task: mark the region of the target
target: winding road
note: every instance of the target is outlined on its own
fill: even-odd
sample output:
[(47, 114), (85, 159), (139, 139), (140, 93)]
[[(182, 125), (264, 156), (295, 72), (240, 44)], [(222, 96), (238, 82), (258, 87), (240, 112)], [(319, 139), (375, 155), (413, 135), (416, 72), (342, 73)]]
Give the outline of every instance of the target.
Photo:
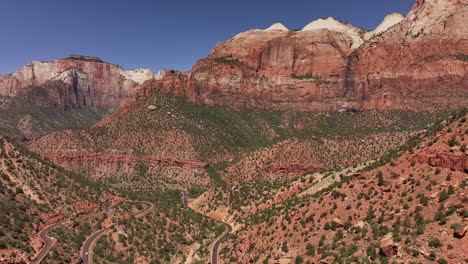
[[(105, 228), (103, 228), (95, 232), (88, 237), (83, 244), (83, 245), (80, 252), (80, 256), (83, 264), (87, 264), (91, 263), (91, 259), (89, 253), (91, 252), (91, 248), (94, 242), (104, 233), (110, 229), (113, 225), (113, 224)], [(133, 202), (133, 201), (130, 203), (141, 203), (143, 204), (147, 207), (133, 216), (136, 218), (139, 218), (143, 216), (148, 212), (153, 209), (153, 203), (144, 201)], [(117, 207), (117, 205), (115, 205), (111, 207), (106, 211), (111, 211)]]
[(48, 253), (56, 241), (54, 240), (48, 236), (48, 232), (63, 223), (65, 221), (61, 221), (54, 224), (49, 225), (39, 232), (39, 236), (45, 244), (43, 246), (36, 256), (30, 263), (31, 264), (37, 264), (41, 262), (45, 257)]
[(183, 198), (184, 208), (189, 208), (199, 213), (208, 218), (212, 219), (217, 222), (222, 224), (226, 227), (226, 231), (214, 242), (211, 251), (211, 264), (218, 264), (219, 249), (222, 243), (232, 231), (232, 226), (227, 223), (214, 218), (196, 210), (188, 206), (188, 195), (187, 191), (183, 190), (182, 192), (183, 194)]
[[(67, 220), (63, 220), (61, 221), (47, 226), (42, 230), (38, 234), (40, 238), (43, 242), (44, 244), (40, 251), (37, 254), (30, 263), (31, 264), (37, 264), (41, 263), (53, 246), (55, 242), (56, 241), (52, 238), (48, 236), (48, 232), (60, 225), (64, 223)], [(119, 205), (115, 204), (107, 209), (106, 211), (110, 211), (114, 209)], [(100, 214), (98, 213), (94, 213), (87, 215), (88, 217), (93, 215)]]
[[(183, 200), (184, 208), (189, 208), (199, 213), (208, 218), (212, 219), (217, 222), (224, 225), (226, 227), (226, 231), (214, 242), (211, 251), (211, 264), (217, 264), (218, 262), (219, 249), (222, 243), (232, 231), (232, 226), (227, 223), (214, 218), (198, 211), (188, 206), (188, 195), (187, 191), (183, 190)], [(54, 245), (55, 241), (54, 239), (48, 236), (48, 232), (66, 221), (65, 220), (54, 224), (49, 225), (39, 232), (39, 237), (43, 240), (44, 244), (43, 246), (36, 256), (29, 264), (39, 264), (45, 257)], [(93, 243), (104, 233), (110, 229), (113, 225), (101, 229), (91, 234), (84, 242), (80, 252), (80, 256), (83, 264), (87, 264), (91, 263), (90, 254)], [(147, 207), (135, 214), (135, 218), (139, 218), (143, 216), (154, 207), (153, 203), (144, 201), (138, 201), (132, 203), (142, 203)], [(119, 205), (117, 204), (108, 208), (105, 212), (109, 212), (115, 209)]]

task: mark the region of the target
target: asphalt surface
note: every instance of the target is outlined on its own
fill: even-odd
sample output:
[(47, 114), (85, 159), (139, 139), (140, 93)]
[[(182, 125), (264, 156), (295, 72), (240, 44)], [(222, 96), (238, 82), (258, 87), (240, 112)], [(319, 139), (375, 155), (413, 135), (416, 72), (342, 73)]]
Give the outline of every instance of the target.
[[(92, 234), (87, 238), (83, 244), (80, 254), (81, 259), (83, 264), (87, 264), (92, 263), (91, 261), (90, 254), (90, 250), (93, 243), (95, 241), (105, 232), (110, 229), (113, 225), (112, 224), (111, 226), (101, 229)], [(135, 202), (138, 203), (143, 203), (147, 207), (135, 215), (136, 219), (143, 216), (152, 209), (154, 205), (152, 203), (144, 201), (140, 201), (142, 202)], [(118, 205), (119, 204), (117, 204), (107, 209), (108, 212), (115, 209)]]
[[(218, 238), (213, 244), (212, 250), (211, 253), (211, 264), (217, 264), (218, 262), (219, 248), (224, 241), (227, 237), (232, 231), (232, 226), (227, 223), (216, 219), (200, 212), (199, 213), (208, 218), (212, 219), (219, 223), (223, 224), (226, 228), (226, 230), (223, 234), (223, 235)], [(189, 208), (188, 203), (188, 196), (187, 191), (183, 190), (182, 192), (183, 194), (183, 198), (184, 208)], [(197, 211), (192, 208), (191, 209), (195, 211)]]
[(83, 244), (83, 248), (82, 250), (83, 254), (81, 258), (82, 258), (82, 263), (85, 264), (90, 263), (89, 250), (93, 242), (98, 238), (105, 232), (111, 228), (109, 227), (107, 227), (99, 230), (87, 238)]
[(211, 264), (217, 264), (218, 262), (219, 248), (222, 243), (232, 231), (232, 226), (224, 222), (213, 219), (216, 220), (218, 222), (223, 224), (226, 228), (226, 230), (221, 237), (220, 237), (214, 242), (212, 250)]
[(48, 236), (48, 232), (64, 222), (65, 221), (62, 221), (48, 226), (39, 232), (39, 236), (45, 244), (43, 246), (37, 255), (30, 263), (31, 264), (37, 264), (41, 262), (45, 257), (48, 253), (54, 244), (54, 240)]

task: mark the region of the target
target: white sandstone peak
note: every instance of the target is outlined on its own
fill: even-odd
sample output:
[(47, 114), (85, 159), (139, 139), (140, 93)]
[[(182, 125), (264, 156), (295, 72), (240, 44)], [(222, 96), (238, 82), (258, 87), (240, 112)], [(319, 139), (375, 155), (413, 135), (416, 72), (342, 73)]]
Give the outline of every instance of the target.
[[(421, 35), (431, 35), (433, 30), (437, 28), (435, 25), (445, 25), (448, 19), (459, 12), (461, 16), (466, 17), (467, 4), (466, 0), (451, 1), (445, 0), (425, 0), (423, 1), (418, 1), (411, 11), (407, 14), (406, 20), (409, 26), (407, 36), (411, 36), (415, 38)], [(466, 21), (465, 23), (461, 23), (457, 31), (463, 34), (468, 28)]]
[(128, 79), (132, 80), (137, 83), (142, 84), (153, 76), (153, 74), (151, 70), (146, 68), (138, 68), (140, 69), (131, 70), (127, 70), (122, 73), (122, 75), (126, 76)]
[(264, 30), (266, 31), (270, 31), (277, 30), (284, 31), (288, 31), (290, 30), (281, 23), (276, 23), (272, 25), (268, 28)]
[(167, 73), (167, 70), (163, 69), (161, 70), (160, 70), (154, 75), (154, 79), (157, 80), (162, 80)]
[(329, 17), (325, 19), (321, 18), (314, 20), (307, 25), (301, 30), (305, 31), (308, 31), (324, 29), (340, 29), (345, 25), (340, 22), (332, 17)]
[(303, 28), (302, 31), (306, 31), (327, 30), (342, 33), (347, 35), (353, 40), (352, 49), (356, 49), (363, 44), (363, 40), (360, 35), (357, 29), (351, 26), (345, 24), (337, 20), (332, 17), (329, 17), (325, 19), (321, 18), (313, 21)]
[(398, 24), (405, 19), (403, 15), (399, 13), (392, 13), (388, 15), (384, 18), (384, 19), (379, 26), (378, 26), (372, 31), (367, 32), (364, 36), (364, 40), (368, 40), (374, 37), (375, 36), (380, 34), (386, 31), (395, 25)]

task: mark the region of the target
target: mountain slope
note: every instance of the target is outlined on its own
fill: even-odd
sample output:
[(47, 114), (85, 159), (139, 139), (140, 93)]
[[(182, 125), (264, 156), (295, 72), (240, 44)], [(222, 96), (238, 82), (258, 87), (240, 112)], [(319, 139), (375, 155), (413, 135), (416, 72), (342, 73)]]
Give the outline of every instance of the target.
[(433, 127), (407, 143), (405, 147), (366, 167), (349, 168), (344, 171), (309, 174), (288, 182), (272, 181), (235, 185), (223, 190), (211, 190), (198, 198), (191, 206), (230, 223), (234, 228), (234, 232), (222, 250), (221, 263), (243, 262), (248, 263), (267, 263), (271, 262), (286, 263), (347, 263), (351, 262), (374, 263), (464, 263), (467, 257), (466, 247), (468, 242), (466, 237), (468, 210), (467, 203), (468, 155), (467, 150), (468, 116), (462, 111)]
[(94, 177), (133, 180), (139, 179), (172, 181), (206, 185), (212, 180), (222, 178), (229, 181), (252, 180), (256, 178), (287, 178), (311, 170), (329, 169), (357, 163), (380, 156), (389, 148), (396, 148), (408, 137), (422, 129), (441, 113), (422, 114), (398, 112), (337, 113), (329, 116), (315, 113), (301, 113), (285, 111), (259, 111), (245, 110), (239, 111), (221, 107), (212, 107), (195, 105), (189, 102), (185, 98), (161, 93), (156, 81), (145, 83), (138, 95), (121, 110), (107, 117), (90, 129), (52, 133), (32, 143), (31, 148), (54, 162)]
[(73, 55), (67, 58), (48, 62), (34, 61), (30, 64), (9, 75), (0, 75), (0, 117), (4, 121), (0, 133), (19, 139), (33, 139), (49, 132), (67, 128), (80, 128), (88, 126), (100, 119), (109, 112), (119, 108), (127, 98), (135, 94), (139, 85), (153, 76), (150, 70), (142, 69), (131, 71), (125, 71), (121, 66), (106, 63), (95, 57), (90, 57)]
[(0, 176), (1, 216), (2, 222), (0, 228), (1, 235), (0, 242), (1, 260), (9, 259), (18, 261), (27, 259), (34, 255), (34, 250), (39, 250), (41, 245), (37, 232), (42, 229), (45, 225), (53, 223), (71, 216), (97, 211), (99, 207), (111, 201), (111, 195), (99, 186), (74, 173), (68, 172), (53, 164), (42, 160), (35, 154), (18, 145), (12, 143), (0, 136)]
[(465, 22), (468, 11), (468, 7), (461, 1), (446, 1), (428, 0), (417, 2), (405, 19), (378, 36), (373, 38), (350, 56), (348, 65), (349, 69), (348, 75), (353, 81), (348, 83), (347, 88), (362, 95), (363, 100), (362, 109), (409, 109), (417, 111), (422, 111), (441, 107), (466, 106), (468, 96), (466, 71), (467, 67), (468, 42), (465, 37), (468, 33), (468, 27)]
[(83, 107), (65, 110), (53, 99), (57, 90), (52, 90), (48, 88), (51, 86), (61, 89), (60, 83), (55, 86), (51, 84), (47, 84), (43, 87), (39, 86), (30, 86), (25, 88), (16, 96), (10, 99), (7, 107), (0, 110), (0, 118), (2, 122), (0, 129), (0, 134), (9, 136), (15, 140), (26, 141), (31, 140), (54, 131), (66, 129), (81, 128), (89, 126), (101, 119), (110, 112), (103, 108), (87, 108)]

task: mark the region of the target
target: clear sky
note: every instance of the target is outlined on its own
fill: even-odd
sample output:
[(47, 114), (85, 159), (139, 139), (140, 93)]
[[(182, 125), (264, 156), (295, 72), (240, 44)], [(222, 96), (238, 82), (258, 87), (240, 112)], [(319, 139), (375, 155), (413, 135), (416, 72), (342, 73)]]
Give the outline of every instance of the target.
[(265, 28), (276, 22), (281, 22), (291, 29), (300, 29), (314, 19), (331, 16), (366, 29), (372, 29), (378, 25), (386, 14), (393, 12), (400, 12), (405, 16), (415, 2), (411, 0), (287, 0), (223, 0), (165, 0), (34, 0), (5, 0), (0, 2), (0, 74), (10, 73), (34, 59), (41, 60), (51, 60), (65, 57), (71, 54), (94, 55), (106, 61), (121, 65), (127, 69), (146, 67), (156, 71), (162, 68), (170, 69), (189, 70), (196, 60), (206, 56), (216, 43), (228, 39), (240, 32), (253, 28)]

